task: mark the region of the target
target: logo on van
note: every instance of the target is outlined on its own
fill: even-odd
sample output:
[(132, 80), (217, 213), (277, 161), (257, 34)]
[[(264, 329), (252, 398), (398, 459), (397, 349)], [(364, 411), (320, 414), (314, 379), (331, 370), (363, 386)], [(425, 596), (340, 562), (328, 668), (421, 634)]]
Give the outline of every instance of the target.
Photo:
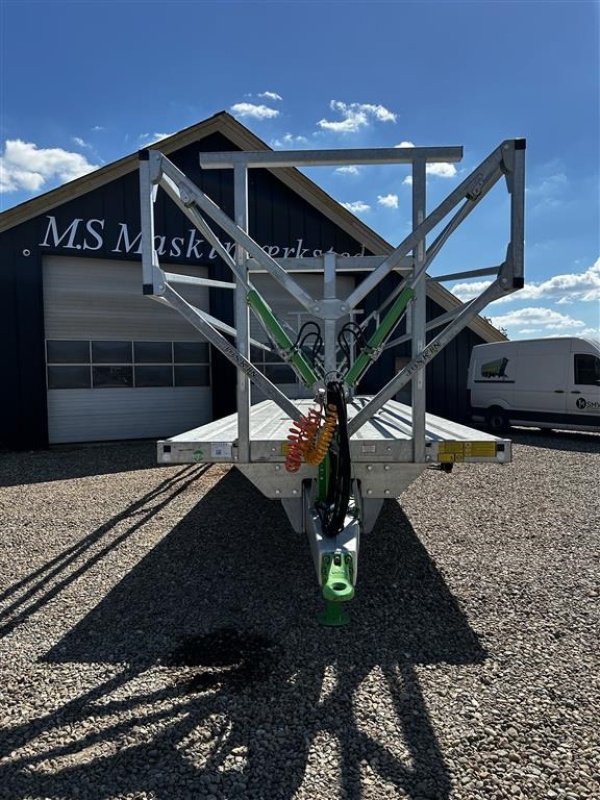
[(584, 398), (578, 398), (576, 402), (577, 408), (581, 410), (586, 409), (593, 409), (595, 410), (600, 409), (600, 402), (596, 401), (587, 400)]
[(504, 358), (499, 359), (482, 364), (481, 369), (481, 376), (484, 378), (508, 379), (508, 375), (506, 373), (506, 368), (509, 362), (508, 358), (504, 357)]

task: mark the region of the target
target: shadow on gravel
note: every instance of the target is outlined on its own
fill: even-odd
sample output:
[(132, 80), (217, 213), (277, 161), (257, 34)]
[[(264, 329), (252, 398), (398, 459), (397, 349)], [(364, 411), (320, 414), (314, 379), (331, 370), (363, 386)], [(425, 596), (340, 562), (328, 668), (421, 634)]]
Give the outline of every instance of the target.
[(531, 429), (512, 429), (506, 434), (514, 443), (551, 450), (556, 450), (574, 452), (600, 453), (600, 435), (592, 433), (557, 431), (547, 433)]
[[(177, 474), (164, 480), (149, 492), (124, 510), (31, 573), (0, 592), (0, 638), (4, 637), (42, 608), (86, 572), (123, 543), (203, 473), (207, 470), (207, 466), (183, 467)], [(95, 547), (113, 533), (116, 527), (130, 519), (132, 524), (98, 551)], [(79, 563), (82, 556), (86, 560)]]
[[(35, 755), (16, 756), (0, 770), (0, 784), (10, 788), (11, 798), (142, 796), (172, 800), (202, 797), (292, 800), (301, 785), (306, 796), (339, 795), (352, 800), (382, 796), (381, 779), (393, 795), (418, 799), (451, 797), (451, 781), (416, 674), (417, 664), (474, 664), (485, 659), (485, 651), (397, 502), (387, 502), (374, 535), (363, 538), (358, 596), (352, 604), (351, 628), (323, 629), (314, 620), (320, 603), (307, 542), (291, 532), (280, 505), (265, 500), (234, 470), (226, 475), (132, 572), (45, 657), (48, 662), (107, 662), (124, 664), (122, 673), (30, 724), (4, 733), (5, 753), (35, 740)], [(385, 727), (377, 704), (386, 703)]]
[(0, 486), (12, 486), (73, 479), (96, 475), (102, 475), (156, 468), (156, 440), (152, 440), (52, 446), (49, 450), (23, 451), (0, 450)]

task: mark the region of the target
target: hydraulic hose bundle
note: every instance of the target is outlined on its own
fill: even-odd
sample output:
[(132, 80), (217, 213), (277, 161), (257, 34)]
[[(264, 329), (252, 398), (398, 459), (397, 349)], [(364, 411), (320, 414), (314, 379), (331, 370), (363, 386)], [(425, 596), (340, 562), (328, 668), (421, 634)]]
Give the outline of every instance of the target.
[(346, 401), (342, 382), (327, 382), (327, 403), (325, 413), (323, 405), (312, 409), (291, 427), (288, 437), (289, 446), (285, 465), (288, 472), (298, 472), (303, 461), (312, 466), (320, 465), (328, 455), (329, 459), (325, 466), (329, 470), (327, 495), (317, 505), (321, 518), (323, 532), (326, 537), (334, 537), (343, 529), (349, 505), (351, 488), (351, 465), (347, 418)]
[(351, 465), (350, 448), (347, 424), (347, 415), (346, 402), (342, 382), (328, 382), (327, 387), (327, 397), (328, 407), (332, 405), (336, 408), (338, 423), (335, 436), (329, 450), (330, 476), (327, 497), (324, 503), (321, 503), (319, 508), (323, 532), (326, 537), (335, 537), (344, 527), (350, 499), (351, 485)]

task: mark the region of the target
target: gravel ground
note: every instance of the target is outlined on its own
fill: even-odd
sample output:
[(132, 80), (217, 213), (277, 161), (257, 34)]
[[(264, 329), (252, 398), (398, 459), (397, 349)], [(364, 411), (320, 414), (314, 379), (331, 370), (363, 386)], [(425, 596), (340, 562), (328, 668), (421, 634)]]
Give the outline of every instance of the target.
[(409, 798), (600, 798), (599, 516), (600, 437), (580, 434), (517, 434), (513, 464), (506, 467), (460, 465), (450, 476), (429, 470), (396, 502), (388, 502), (375, 533), (362, 541), (358, 597), (352, 604), (352, 625), (344, 629), (321, 629), (313, 619), (320, 605), (307, 543), (291, 532), (279, 504), (265, 500), (237, 472), (215, 467), (155, 467), (152, 443), (58, 449), (26, 454), (0, 453), (0, 692), (0, 797), (15, 800), (39, 798), (243, 798), (273, 800)]

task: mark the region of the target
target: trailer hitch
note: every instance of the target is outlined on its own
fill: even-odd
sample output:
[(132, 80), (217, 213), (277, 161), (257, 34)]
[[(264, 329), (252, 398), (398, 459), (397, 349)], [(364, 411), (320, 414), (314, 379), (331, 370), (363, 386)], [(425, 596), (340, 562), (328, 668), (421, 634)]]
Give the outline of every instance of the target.
[(340, 627), (348, 624), (350, 620), (349, 616), (345, 609), (344, 604), (354, 598), (353, 572), (354, 573), (352, 554), (339, 551), (324, 554), (321, 563), (321, 579), (322, 595), (325, 602), (325, 609), (318, 617), (320, 624), (331, 627)]

